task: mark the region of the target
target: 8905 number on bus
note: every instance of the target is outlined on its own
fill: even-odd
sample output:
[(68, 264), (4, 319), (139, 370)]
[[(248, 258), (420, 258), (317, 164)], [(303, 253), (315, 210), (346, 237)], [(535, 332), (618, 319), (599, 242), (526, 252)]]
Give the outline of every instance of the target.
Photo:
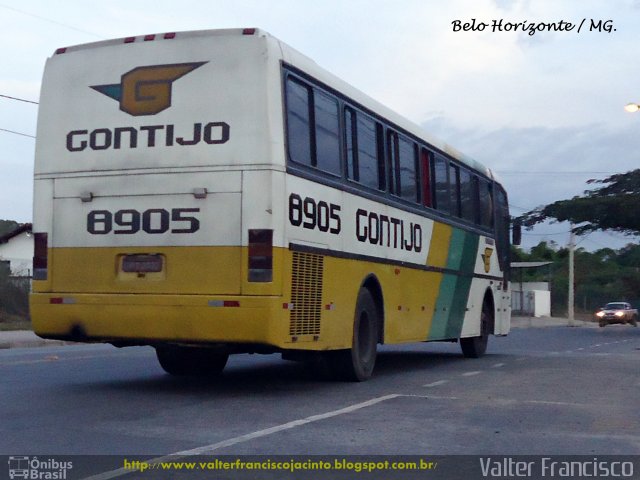
[(200, 208), (176, 208), (169, 210), (158, 208), (141, 211), (133, 209), (124, 209), (113, 212), (106, 210), (93, 210), (87, 214), (87, 232), (96, 235), (104, 235), (112, 233), (117, 235), (126, 234), (131, 235), (142, 231), (148, 234), (163, 234), (168, 232), (180, 234), (193, 233), (200, 229), (200, 220), (191, 214), (200, 212)]

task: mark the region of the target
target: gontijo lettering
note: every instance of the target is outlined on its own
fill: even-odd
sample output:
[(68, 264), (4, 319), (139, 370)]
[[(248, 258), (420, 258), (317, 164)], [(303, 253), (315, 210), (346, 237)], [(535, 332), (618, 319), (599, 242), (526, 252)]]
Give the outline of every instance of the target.
[(364, 209), (358, 209), (356, 213), (356, 231), (357, 239), (361, 242), (366, 242), (376, 245), (385, 246), (403, 250), (419, 252), (422, 250), (422, 228), (420, 224), (411, 222), (406, 222), (401, 219), (368, 211)]
[(68, 151), (73, 152), (83, 151), (87, 149), (94, 150), (120, 149), (124, 146), (133, 149), (140, 147), (154, 147), (162, 145), (169, 147), (176, 145), (185, 146), (196, 145), (202, 142), (211, 145), (226, 143), (230, 137), (230, 126), (224, 122), (208, 122), (207, 124), (195, 123), (184, 133), (176, 134), (176, 128), (174, 124), (162, 125), (154, 125), (135, 127), (98, 128), (91, 131), (84, 129), (70, 131), (66, 136), (66, 147)]

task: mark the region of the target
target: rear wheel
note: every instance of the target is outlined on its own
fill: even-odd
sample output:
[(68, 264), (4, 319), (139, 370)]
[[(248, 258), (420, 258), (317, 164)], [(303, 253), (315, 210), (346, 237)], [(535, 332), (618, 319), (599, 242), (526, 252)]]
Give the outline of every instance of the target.
[(228, 354), (201, 347), (159, 346), (156, 349), (156, 355), (161, 366), (167, 373), (177, 376), (193, 375), (202, 376), (214, 376), (218, 375), (223, 371), (228, 359)]
[(352, 349), (328, 352), (328, 364), (333, 376), (342, 379), (352, 381), (364, 381), (371, 377), (374, 369), (377, 353), (378, 331), (378, 312), (371, 293), (366, 289), (362, 289), (358, 296), (354, 321)]
[(481, 330), (480, 335), (475, 337), (461, 338), (460, 340), (460, 344), (463, 355), (468, 358), (478, 358), (485, 354), (487, 347), (492, 314), (490, 311), (490, 307), (485, 303), (482, 310), (481, 317)]

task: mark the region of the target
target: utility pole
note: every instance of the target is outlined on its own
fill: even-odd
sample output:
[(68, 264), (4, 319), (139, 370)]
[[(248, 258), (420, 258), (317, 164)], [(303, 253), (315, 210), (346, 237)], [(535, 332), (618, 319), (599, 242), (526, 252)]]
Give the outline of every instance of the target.
[(575, 235), (573, 229), (573, 224), (570, 225), (571, 231), (570, 230), (569, 249), (569, 261), (568, 284), (568, 322), (569, 326), (574, 326), (574, 259), (575, 239)]

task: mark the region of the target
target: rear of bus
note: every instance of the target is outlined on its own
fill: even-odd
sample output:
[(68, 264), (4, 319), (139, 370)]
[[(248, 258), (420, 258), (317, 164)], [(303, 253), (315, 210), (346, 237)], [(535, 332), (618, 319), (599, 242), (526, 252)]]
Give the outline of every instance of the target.
[(35, 259), (31, 311), (35, 332), (42, 337), (88, 341), (102, 341), (122, 345), (151, 344), (211, 345), (216, 343), (277, 346), (287, 333), (279, 331), (274, 318), (282, 314), (282, 254), (284, 167), (279, 51), (275, 40), (253, 28), (140, 36), (60, 49), (47, 61), (42, 86), (36, 147), (34, 215)]

